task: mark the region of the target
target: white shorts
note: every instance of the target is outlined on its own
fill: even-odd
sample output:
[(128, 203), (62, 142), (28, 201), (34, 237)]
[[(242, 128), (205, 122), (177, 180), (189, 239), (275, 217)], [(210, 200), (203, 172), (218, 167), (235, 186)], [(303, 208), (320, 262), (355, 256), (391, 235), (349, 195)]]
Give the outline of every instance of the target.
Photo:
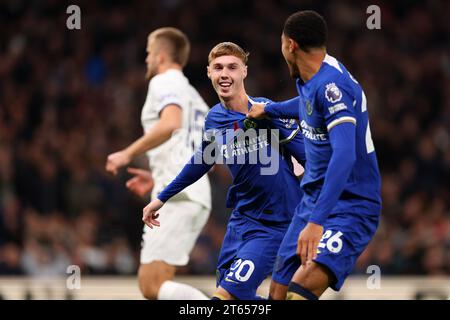
[(183, 266), (187, 264), (189, 260), (189, 256), (203, 227), (208, 220), (210, 209), (198, 203), (190, 201), (168, 201), (158, 212), (160, 215), (158, 219), (160, 222), (160, 227), (155, 227), (152, 229), (145, 225), (142, 240), (142, 246), (140, 260), (140, 264), (147, 264), (157, 260), (162, 261), (174, 266)]

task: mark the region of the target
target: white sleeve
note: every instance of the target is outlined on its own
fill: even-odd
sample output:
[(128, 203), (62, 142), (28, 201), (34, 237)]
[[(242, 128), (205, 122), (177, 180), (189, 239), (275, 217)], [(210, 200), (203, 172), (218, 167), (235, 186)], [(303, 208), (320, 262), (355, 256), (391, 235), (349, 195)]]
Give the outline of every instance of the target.
[(160, 78), (156, 78), (152, 81), (150, 91), (151, 89), (151, 94), (154, 101), (153, 103), (154, 109), (158, 114), (168, 105), (173, 104), (177, 105), (181, 108), (183, 108), (182, 98), (181, 93), (177, 89), (178, 85), (177, 85), (176, 81), (166, 81), (169, 79)]

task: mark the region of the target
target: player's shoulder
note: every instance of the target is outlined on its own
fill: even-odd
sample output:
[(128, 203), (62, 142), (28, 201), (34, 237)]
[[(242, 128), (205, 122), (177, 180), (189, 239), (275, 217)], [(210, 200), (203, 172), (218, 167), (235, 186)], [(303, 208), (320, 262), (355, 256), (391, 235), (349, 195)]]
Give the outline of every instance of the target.
[(327, 54), (324, 60), (323, 71), (320, 75), (318, 83), (320, 83), (322, 86), (328, 83), (333, 82), (342, 86), (349, 86), (347, 87), (359, 86), (358, 82), (347, 69), (344, 65), (335, 58)]
[(325, 94), (326, 97), (331, 95), (331, 96), (339, 94), (340, 91), (343, 90), (352, 96), (355, 92), (355, 88), (360, 86), (356, 80), (355, 80), (342, 63), (341, 63), (335, 58), (327, 54), (324, 61), (323, 69), (320, 74), (316, 82), (316, 88), (317, 94)]
[(205, 120), (206, 122), (211, 124), (212, 123), (217, 122), (217, 121), (222, 115), (223, 108), (220, 103), (217, 103), (217, 104), (211, 107), (206, 116)]
[(254, 104), (257, 103), (262, 103), (264, 104), (273, 103), (273, 101), (265, 97), (258, 97), (248, 96), (250, 103)]
[(223, 108), (220, 103), (216, 103), (218, 104), (213, 105), (210, 109), (208, 113), (208, 116), (214, 116), (220, 113), (221, 113), (221, 112)]
[(335, 58), (329, 55), (326, 55), (325, 60), (324, 58), (322, 69), (317, 80), (317, 85), (323, 86), (328, 83), (331, 82), (339, 83), (343, 83), (347, 82), (348, 78), (348, 73), (346, 69), (342, 63), (341, 63)]
[(159, 89), (164, 88), (168, 89), (172, 88), (173, 89), (177, 88), (181, 85), (186, 85), (187, 83), (186, 79), (182, 71), (178, 70), (171, 69), (167, 71), (156, 75), (151, 79), (149, 84), (149, 88)]

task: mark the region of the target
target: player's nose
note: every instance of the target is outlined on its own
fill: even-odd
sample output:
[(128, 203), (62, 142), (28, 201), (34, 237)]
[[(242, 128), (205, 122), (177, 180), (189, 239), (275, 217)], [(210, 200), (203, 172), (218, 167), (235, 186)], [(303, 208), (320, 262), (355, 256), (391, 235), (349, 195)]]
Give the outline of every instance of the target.
[(227, 79), (229, 78), (229, 74), (227, 70), (225, 69), (227, 68), (223, 68), (220, 73), (220, 79), (222, 80)]
[(228, 74), (221, 74), (219, 79), (220, 81), (229, 80), (230, 78)]

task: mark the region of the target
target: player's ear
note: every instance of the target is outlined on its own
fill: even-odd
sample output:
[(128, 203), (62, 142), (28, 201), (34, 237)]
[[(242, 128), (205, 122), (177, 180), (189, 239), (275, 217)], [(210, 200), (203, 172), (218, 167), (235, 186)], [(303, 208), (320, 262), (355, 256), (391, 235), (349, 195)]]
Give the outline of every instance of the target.
[(289, 39), (289, 52), (293, 53), (294, 52), (299, 48), (298, 43), (294, 40), (290, 38)]
[(210, 66), (208, 64), (207, 69), (207, 74), (208, 78), (212, 79), (211, 78)]
[(156, 56), (156, 60), (158, 65), (159, 65), (163, 64), (166, 60), (167, 58), (163, 50), (160, 50)]
[(248, 69), (247, 65), (244, 65), (243, 71), (244, 77), (243, 76), (244, 80), (247, 76), (248, 70), (246, 69)]

